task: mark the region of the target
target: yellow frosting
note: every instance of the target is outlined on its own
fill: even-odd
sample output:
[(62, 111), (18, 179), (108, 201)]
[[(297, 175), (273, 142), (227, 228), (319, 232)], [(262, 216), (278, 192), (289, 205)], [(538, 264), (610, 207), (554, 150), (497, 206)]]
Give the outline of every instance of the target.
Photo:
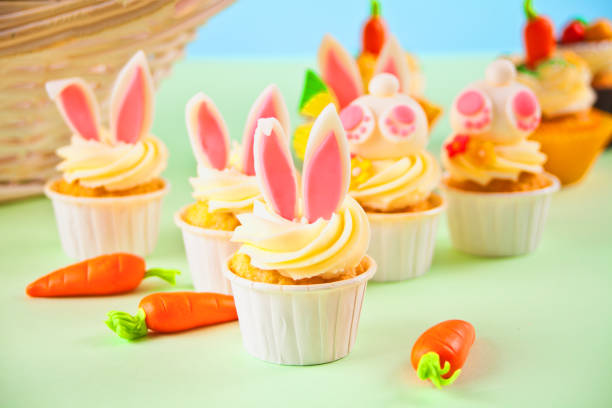
[(591, 81), (591, 75), (588, 65), (579, 57), (575, 53), (566, 52), (561, 55), (539, 65), (536, 71), (537, 75), (521, 72), (517, 75), (517, 80), (530, 88), (535, 94), (540, 103), (543, 117), (553, 117), (587, 110), (591, 108), (595, 100), (595, 94), (590, 85)]
[(290, 221), (280, 217), (260, 201), (255, 201), (253, 212), (238, 215), (241, 224), (233, 234), (232, 241), (242, 243), (239, 252), (250, 256), (252, 266), (265, 270), (276, 270), (282, 275), (297, 280), (317, 276), (329, 279), (339, 276), (347, 268), (352, 268), (359, 264), (366, 253), (370, 238), (370, 227), (365, 212), (354, 199), (347, 197), (340, 208), (329, 220), (321, 219), (309, 224), (305, 219)]
[(75, 134), (72, 138), (70, 145), (58, 149), (57, 153), (63, 160), (57, 167), (59, 171), (63, 172), (63, 178), (70, 183), (78, 180), (81, 185), (91, 188), (103, 187), (110, 191), (128, 189), (140, 185), (158, 177), (167, 165), (167, 150), (164, 144), (158, 139), (150, 135), (135, 144), (130, 144), (119, 142), (113, 145), (93, 140), (85, 140)]
[(238, 213), (252, 210), (254, 200), (261, 197), (261, 194), (255, 176), (248, 176), (233, 168), (224, 169), (220, 171), (200, 165), (198, 167), (198, 177), (189, 179), (194, 190), (193, 197), (200, 201), (206, 201), (210, 212), (229, 212)]
[[(483, 141), (471, 138), (468, 143), (466, 151), (450, 158), (446, 147), (442, 151), (442, 161), (444, 166), (449, 172), (452, 178), (459, 181), (470, 180), (485, 185), (494, 179), (518, 180), (520, 172), (539, 173), (543, 171), (542, 166), (546, 160), (546, 155), (540, 152), (540, 143), (533, 141), (525, 140), (512, 144), (495, 144), (489, 141)], [(444, 144), (452, 143), (451, 139)]]
[[(437, 162), (431, 154), (424, 150), (407, 155), (399, 159), (371, 160), (371, 176), (361, 183), (352, 186), (349, 194), (362, 205), (370, 209), (388, 212), (402, 209), (418, 203), (426, 199), (438, 184), (441, 178), (441, 170)], [(359, 177), (358, 173), (353, 175)]]

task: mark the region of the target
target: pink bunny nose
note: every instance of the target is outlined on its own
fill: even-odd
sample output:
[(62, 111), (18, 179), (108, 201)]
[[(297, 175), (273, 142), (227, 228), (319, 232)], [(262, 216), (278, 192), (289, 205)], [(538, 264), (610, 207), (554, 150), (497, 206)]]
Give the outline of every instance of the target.
[(457, 102), (457, 110), (462, 114), (466, 116), (470, 116), (475, 114), (479, 112), (483, 107), (485, 103), (484, 99), (481, 94), (472, 90), (470, 90), (463, 93), (459, 98)]
[(517, 114), (522, 117), (527, 117), (532, 115), (536, 112), (537, 106), (537, 101), (534, 96), (530, 93), (526, 91), (520, 91), (515, 97), (513, 101), (513, 108), (516, 113)]
[(341, 111), (340, 116), (341, 121), (343, 126), (345, 130), (351, 130), (355, 128), (362, 120), (364, 115), (361, 107), (357, 105), (349, 105)]
[(393, 115), (400, 123), (405, 124), (411, 124), (415, 119), (415, 115), (412, 109), (405, 105), (397, 105), (393, 110)]

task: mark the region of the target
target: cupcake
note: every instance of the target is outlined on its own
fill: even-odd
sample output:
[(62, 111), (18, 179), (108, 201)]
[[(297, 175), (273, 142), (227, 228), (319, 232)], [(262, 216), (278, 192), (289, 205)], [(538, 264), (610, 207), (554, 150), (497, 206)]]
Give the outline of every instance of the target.
[(375, 273), (376, 263), (365, 254), (371, 237), (366, 214), (356, 201), (346, 195), (350, 181), (350, 159), (346, 137), (334, 106), (329, 104), (315, 121), (309, 141), (304, 164), (300, 200), (296, 175), (283, 126), (274, 118), (259, 120), (255, 136), (254, 159), (257, 179), (264, 201), (256, 201), (252, 212), (237, 215), (241, 224), (234, 232), (232, 240), (241, 246), (227, 262), (226, 276), (231, 280), (244, 345), (249, 353), (260, 359), (280, 364), (301, 365), (321, 364), (343, 358), (354, 345), (366, 283)]
[(375, 75), (369, 84), (369, 94), (359, 97), (341, 111), (340, 117), (348, 139), (352, 156), (352, 176), (349, 194), (365, 209), (372, 231), (372, 240), (368, 253), (377, 261), (378, 269), (373, 281), (397, 281), (420, 276), (428, 270), (431, 264), (435, 243), (438, 220), (444, 206), (442, 198), (433, 192), (441, 180), (441, 169), (434, 157), (425, 149), (429, 136), (427, 118), (422, 108), (413, 98), (400, 92), (400, 83), (396, 77), (387, 73)]
[(230, 295), (231, 289), (229, 282), (223, 275), (223, 266), (227, 258), (238, 249), (239, 245), (230, 241), (233, 230), (240, 224), (237, 214), (252, 211), (254, 201), (261, 196), (255, 176), (253, 153), (253, 142), (257, 120), (263, 117), (275, 117), (281, 122), (286, 135), (289, 130), (288, 112), (282, 97), (276, 85), (270, 85), (258, 97), (251, 108), (245, 126), (242, 144), (236, 145), (230, 153), (230, 139), (226, 124), (221, 114), (211, 99), (202, 93), (196, 94), (186, 105), (186, 122), (191, 144), (197, 163), (197, 176), (190, 180), (196, 202), (186, 206), (175, 214), (175, 222), (182, 230), (187, 259), (196, 291), (225, 293)]
[(57, 153), (62, 160), (57, 169), (62, 172), (62, 178), (47, 182), (44, 193), (52, 200), (62, 245), (68, 256), (79, 260), (113, 252), (129, 252), (144, 256), (152, 252), (157, 240), (162, 199), (169, 190), (168, 183), (159, 176), (166, 167), (168, 154), (164, 144), (150, 133), (153, 116), (153, 101), (154, 89), (145, 54), (139, 50), (121, 70), (113, 87), (110, 104), (110, 129), (101, 127), (99, 110), (94, 94), (86, 82), (79, 78), (73, 78), (47, 82), (46, 88), (51, 99), (55, 101), (61, 114), (73, 133), (70, 145), (58, 149)]
[(500, 59), (490, 64), (486, 71), (486, 79), (469, 85), (456, 98), (451, 109), (451, 126), (454, 132), (442, 147), (442, 162), (448, 172), (441, 185), (448, 203), (447, 214), (451, 238), (455, 247), (469, 253), (487, 256), (514, 256), (535, 250), (540, 240), (552, 194), (560, 188), (558, 178), (543, 171), (546, 155), (540, 151), (540, 143), (526, 138), (539, 126), (541, 112), (538, 100), (530, 89), (516, 81), (516, 69), (509, 60)]
[(609, 19), (601, 18), (588, 22), (580, 18), (576, 18), (567, 23), (563, 30), (562, 35), (558, 43), (559, 49), (572, 51), (582, 58), (588, 65), (593, 76), (592, 85), (596, 92), (597, 96), (595, 107), (601, 110), (612, 113), (612, 23)]
[(564, 185), (578, 182), (584, 178), (612, 135), (612, 115), (594, 108), (595, 93), (591, 86), (591, 72), (587, 63), (576, 54), (570, 51), (556, 52), (553, 24), (545, 17), (537, 15), (531, 7), (531, 1), (526, 1), (527, 24), (524, 31), (526, 55), (525, 61), (518, 61), (518, 81), (526, 85), (534, 92), (540, 103), (542, 114), (542, 122), (530, 138), (541, 143), (541, 149), (549, 157), (544, 169), (558, 177)]
[(299, 111), (308, 121), (295, 129), (293, 146), (297, 156), (303, 159), (308, 137), (313, 121), (327, 104), (334, 103), (338, 110), (342, 110), (354, 100), (365, 94), (371, 78), (380, 73), (390, 73), (398, 78), (401, 93), (408, 94), (420, 104), (426, 115), (430, 129), (436, 123), (442, 112), (441, 108), (423, 98), (424, 78), (414, 57), (403, 50), (397, 38), (387, 31), (386, 24), (380, 15), (380, 7), (378, 1), (372, 1), (372, 16), (364, 25), (362, 37), (363, 49), (356, 59), (336, 40), (329, 34), (324, 36), (318, 51), (318, 61), (320, 76), (312, 70), (307, 70), (302, 94), (299, 104)]

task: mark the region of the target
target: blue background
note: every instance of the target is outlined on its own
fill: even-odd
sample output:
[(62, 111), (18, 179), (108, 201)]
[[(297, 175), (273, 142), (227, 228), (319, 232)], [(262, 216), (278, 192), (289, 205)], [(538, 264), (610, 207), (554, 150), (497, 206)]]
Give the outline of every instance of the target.
[[(361, 26), (369, 14), (369, 0), (240, 0), (209, 21), (200, 31), (197, 40), (188, 47), (189, 57), (259, 57), (314, 56), (324, 32), (330, 32), (349, 50), (356, 53), (360, 48), (360, 34)], [(499, 52), (511, 52), (521, 50), (521, 28), (525, 18), (522, 9), (522, 0), (382, 0), (382, 12), (390, 28), (406, 49), (421, 54)], [(602, 16), (612, 17), (612, 0), (534, 0), (536, 11), (553, 19), (559, 33), (570, 18), (577, 15), (590, 19)]]

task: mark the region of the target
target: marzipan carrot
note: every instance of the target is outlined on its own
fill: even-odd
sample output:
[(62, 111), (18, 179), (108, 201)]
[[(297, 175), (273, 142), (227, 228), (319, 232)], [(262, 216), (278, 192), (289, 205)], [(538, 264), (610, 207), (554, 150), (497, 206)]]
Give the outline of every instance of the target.
[(380, 14), (380, 4), (378, 0), (371, 0), (371, 16), (365, 24), (363, 28), (362, 37), (362, 46), (363, 52), (368, 52), (377, 56), (378, 56), (384, 45), (386, 37), (386, 28), (385, 23)]
[(529, 69), (534, 69), (540, 61), (550, 58), (553, 54), (555, 49), (556, 43), (553, 24), (548, 17), (538, 15), (533, 8), (532, 4), (532, 0), (525, 0), (524, 5), (524, 10), (527, 18), (527, 22), (524, 28), (524, 42), (526, 54), (526, 64)]
[(412, 366), (417, 372), (418, 377), (423, 380), (429, 379), (437, 388), (452, 384), (459, 375), (467, 357), (470, 349), (475, 339), (475, 331), (471, 324), (462, 320), (447, 320), (428, 329), (418, 338), (413, 347), (411, 355)]
[(28, 296), (37, 297), (85, 296), (94, 295), (107, 295), (128, 292), (136, 288), (144, 278), (155, 276), (175, 285), (175, 277), (180, 271), (154, 268), (145, 271), (145, 262), (143, 258), (135, 255), (124, 253), (107, 254), (70, 265), (52, 272), (29, 284), (26, 289)]
[(113, 331), (122, 338), (132, 340), (146, 335), (149, 330), (164, 333), (171, 333), (236, 320), (238, 318), (234, 302), (233, 296), (214, 293), (186, 292), (164, 292), (148, 295), (141, 300), (137, 314), (133, 316), (127, 313), (119, 311), (112, 311), (108, 313), (108, 318), (105, 323)]

